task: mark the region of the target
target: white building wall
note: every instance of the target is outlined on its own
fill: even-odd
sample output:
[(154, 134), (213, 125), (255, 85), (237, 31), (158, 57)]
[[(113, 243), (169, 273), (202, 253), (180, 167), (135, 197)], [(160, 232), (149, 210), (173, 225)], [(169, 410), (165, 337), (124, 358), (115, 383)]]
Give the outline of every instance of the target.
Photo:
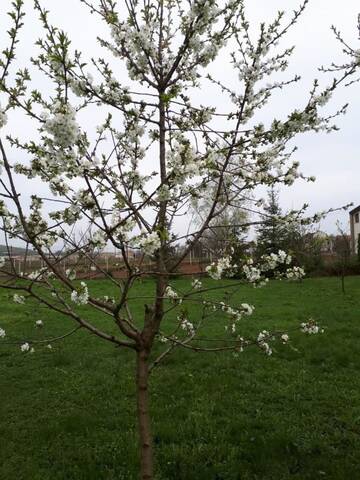
[[(355, 214), (353, 218), (354, 234), (354, 239), (355, 249), (355, 253), (357, 253), (358, 249), (358, 244), (357, 246), (358, 240), (358, 239), (360, 232), (360, 217), (358, 223), (355, 222)], [(359, 218), (360, 216), (360, 211), (359, 213)]]

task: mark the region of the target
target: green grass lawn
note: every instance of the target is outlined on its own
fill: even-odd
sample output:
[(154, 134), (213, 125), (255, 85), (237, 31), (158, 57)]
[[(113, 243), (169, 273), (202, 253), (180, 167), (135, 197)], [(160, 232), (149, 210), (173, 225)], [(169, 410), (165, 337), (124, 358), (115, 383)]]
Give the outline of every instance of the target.
[[(291, 347), (277, 344), (273, 356), (267, 357), (256, 348), (250, 348), (236, 358), (230, 353), (212, 354), (177, 351), (154, 372), (151, 379), (152, 409), (157, 471), (157, 480), (338, 479), (360, 479), (360, 276), (346, 279), (347, 294), (342, 294), (339, 280), (335, 278), (308, 279), (302, 283), (273, 282), (263, 289), (240, 287), (233, 298), (234, 302), (247, 302), (256, 305), (255, 315), (244, 320), (244, 333), (255, 333), (264, 328), (291, 328), (312, 317), (326, 329), (324, 334), (310, 337), (300, 333), (292, 334)], [(45, 348), (30, 354), (21, 354), (19, 347), (0, 345), (0, 480), (136, 480), (138, 470), (134, 388), (133, 382), (134, 362), (133, 353), (119, 349), (81, 330), (50, 350)], [(9, 334), (4, 341), (18, 338), (52, 336), (71, 330), (73, 322), (33, 304), (22, 306), (10, 302), (8, 292), (0, 291), (0, 326)], [(203, 336), (218, 336), (223, 333), (225, 322), (221, 315), (215, 315), (204, 325)], [(112, 287), (106, 281), (88, 281), (91, 295), (113, 294)], [(150, 295), (154, 287), (150, 280), (138, 285), (136, 294)], [(92, 311), (87, 317), (110, 331), (109, 320), (96, 317)], [(144, 300), (133, 301), (133, 307), (141, 319)], [(32, 326), (37, 319), (44, 320), (44, 328), (40, 332)], [(185, 288), (186, 280), (175, 281), (176, 288)], [(189, 313), (192, 320), (196, 315), (196, 307), (191, 307)], [(216, 290), (216, 297), (222, 299), (222, 294)], [(171, 326), (171, 317), (164, 328)], [(160, 344), (156, 352), (165, 347)]]

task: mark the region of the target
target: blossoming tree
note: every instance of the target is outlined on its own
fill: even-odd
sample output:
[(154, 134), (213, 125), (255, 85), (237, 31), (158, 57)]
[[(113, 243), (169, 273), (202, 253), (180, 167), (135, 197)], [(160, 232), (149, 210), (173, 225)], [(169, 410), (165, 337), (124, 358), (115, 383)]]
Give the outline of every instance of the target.
[[(16, 303), (36, 302), (74, 320), (76, 328), (60, 337), (37, 342), (23, 338), (18, 344), (25, 354), (64, 338), (81, 328), (122, 349), (131, 349), (136, 357), (137, 406), (141, 459), (141, 479), (153, 479), (153, 461), (148, 388), (150, 372), (174, 350), (183, 348), (207, 352), (223, 350), (239, 352), (253, 344), (270, 356), (272, 340), (288, 341), (288, 332), (270, 333), (264, 330), (255, 339), (241, 336), (240, 321), (252, 314), (254, 307), (248, 304), (230, 305), (203, 296), (213, 288), (223, 288), (196, 278), (190, 279), (187, 291), (179, 291), (171, 278), (192, 247), (227, 206), (242, 198), (259, 208), (255, 187), (260, 185), (291, 184), (298, 178), (312, 181), (298, 171), (299, 164), (291, 159), (295, 151), (288, 143), (302, 132), (334, 130), (333, 117), (343, 112), (344, 108), (330, 116), (320, 114), (338, 85), (351, 81), (360, 61), (359, 53), (344, 44), (349, 63), (332, 67), (336, 78), (324, 89), (315, 81), (307, 98), (284, 119), (275, 119), (264, 125), (257, 114), (269, 101), (273, 93), (299, 81), (299, 76), (275, 81), (287, 68), (293, 48), (280, 49), (279, 44), (304, 10), (307, 0), (287, 20), (282, 11), (268, 24), (261, 24), (258, 36), (253, 39), (245, 13), (243, 0), (146, 0), (125, 0), (119, 9), (115, 0), (78, 0), (107, 24), (109, 36), (97, 39), (104, 52), (104, 58), (88, 60), (73, 48), (67, 34), (52, 25), (40, 0), (33, 1), (45, 34), (37, 41), (38, 55), (31, 59), (31, 68), (18, 69), (15, 64), (15, 54), (24, 17), (24, 0), (13, 0), (10, 11), (9, 47), (3, 49), (1, 61), (0, 217), (3, 236), (8, 246), (13, 238), (20, 240), (42, 257), (42, 269), (18, 271), (11, 257), (0, 260), (1, 286), (10, 291)], [(206, 269), (213, 281), (236, 274), (237, 281), (225, 282), (226, 288), (235, 288), (245, 282), (258, 286), (266, 283), (269, 272), (296, 279), (304, 273), (284, 251), (264, 256), (258, 265), (247, 257), (238, 265), (232, 264), (230, 252), (226, 252)], [(66, 260), (84, 257), (113, 284), (117, 292), (114, 298), (93, 296), (88, 282), (76, 280), (76, 265), (65, 269)], [(185, 235), (177, 226), (177, 218), (186, 214), (192, 204), (210, 189), (212, 193), (210, 205), (201, 225)], [(155, 280), (155, 297), (144, 300), (143, 318), (134, 315), (130, 302), (132, 288), (142, 277), (151, 275)], [(223, 341), (218, 345), (196, 342), (208, 316), (221, 313), (226, 316)], [(121, 253), (123, 273), (122, 278), (111, 277), (91, 253), (110, 244)], [(6, 125), (14, 109), (23, 113), (39, 132), (31, 140), (11, 135)], [(29, 204), (23, 201), (19, 191), (21, 177), (48, 184), (50, 207), (44, 198), (33, 194)], [(232, 88), (206, 69), (218, 58), (221, 51), (223, 62), (232, 67), (235, 80)], [(196, 93), (208, 86), (218, 90), (222, 108), (199, 104)], [(87, 309), (97, 310), (99, 317), (108, 318), (109, 331), (102, 329), (87, 319)], [(47, 80), (50, 88), (40, 91), (32, 81), (32, 70), (39, 71)], [(191, 301), (201, 305), (201, 318), (189, 318), (184, 305)], [(169, 247), (186, 242), (181, 258), (172, 259)], [(318, 333), (318, 326), (311, 321), (299, 327), (306, 333)], [(93, 125), (87, 129), (79, 125), (85, 111)], [(164, 320), (171, 315), (173, 332), (164, 327)], [(164, 349), (156, 359), (153, 354), (156, 343)], [(138, 260), (133, 262), (131, 253), (138, 250)], [(116, 74), (124, 64), (127, 74)], [(151, 259), (151, 267), (145, 265), (145, 258)], [(0, 337), (5, 337), (5, 330), (0, 328)]]

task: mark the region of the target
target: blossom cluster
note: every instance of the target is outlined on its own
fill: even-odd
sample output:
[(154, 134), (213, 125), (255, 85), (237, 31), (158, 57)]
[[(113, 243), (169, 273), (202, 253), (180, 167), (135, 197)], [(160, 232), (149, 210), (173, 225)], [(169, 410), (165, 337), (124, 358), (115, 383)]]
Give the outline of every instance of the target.
[[(43, 202), (40, 198), (35, 195), (32, 195), (30, 209), (30, 213), (26, 219), (26, 229), (28, 233), (32, 237), (32, 241), (39, 247), (51, 248), (55, 243), (58, 235), (55, 229), (50, 229), (48, 223), (44, 220), (44, 216), (42, 210)], [(16, 220), (11, 229), (16, 229)]]
[(141, 238), (140, 239), (138, 243), (139, 246), (145, 254), (150, 256), (154, 254), (161, 246), (161, 240), (157, 232), (153, 232), (148, 235), (146, 235)]
[(192, 288), (195, 290), (200, 290), (202, 287), (202, 282), (198, 279), (194, 279), (191, 283)]
[[(246, 303), (241, 303), (238, 307), (234, 308), (229, 305), (225, 304), (223, 301), (218, 304), (213, 304), (213, 310), (221, 310), (229, 316), (231, 322), (230, 329), (231, 333), (235, 333), (237, 329), (236, 324), (245, 316), (251, 316), (255, 309), (255, 307)], [(229, 330), (229, 326), (225, 326), (225, 330), (227, 331)]]
[(173, 182), (179, 185), (183, 184), (185, 180), (190, 179), (201, 174), (206, 166), (205, 160), (198, 156), (190, 143), (179, 136), (179, 140), (167, 154), (167, 161), (168, 167), (171, 171)]
[(69, 268), (65, 270), (65, 274), (67, 278), (71, 281), (75, 280), (76, 278), (76, 271), (74, 269), (70, 268)]
[(35, 270), (27, 274), (27, 278), (31, 280), (37, 281), (45, 277), (45, 276), (49, 276), (49, 275), (46, 268), (41, 268), (43, 269)]
[(323, 329), (320, 329), (320, 328), (313, 319), (311, 319), (307, 322), (305, 322), (301, 323), (301, 330), (302, 332), (310, 335), (313, 334), (323, 333)]
[(3, 128), (7, 123), (7, 115), (4, 110), (0, 107), (0, 128)]
[(89, 295), (88, 288), (85, 282), (81, 282), (79, 288), (72, 291), (71, 295), (71, 299), (75, 304), (80, 305), (84, 305), (88, 303), (89, 299)]
[(305, 276), (305, 272), (303, 268), (296, 266), (288, 267), (292, 260), (292, 257), (285, 252), (281, 250), (277, 253), (270, 253), (272, 254), (262, 256), (258, 264), (255, 265), (253, 259), (249, 259), (239, 268), (236, 264), (232, 264), (230, 256), (219, 259), (217, 263), (213, 262), (206, 270), (210, 277), (216, 280), (218, 280), (226, 276), (231, 277), (237, 272), (241, 274), (247, 281), (257, 287), (265, 285), (270, 279), (266, 276), (271, 272), (274, 274), (276, 278), (286, 278), (290, 280), (297, 280), (302, 278)]
[(43, 129), (52, 136), (54, 144), (61, 148), (69, 148), (73, 146), (79, 138), (80, 132), (79, 126), (76, 121), (76, 111), (69, 105), (62, 105), (56, 104), (53, 110), (53, 116), (49, 118), (47, 114), (42, 115), (45, 121)]
[[(131, 218), (127, 219), (122, 219), (119, 213), (115, 211), (112, 216), (111, 222), (111, 226), (112, 234), (116, 239), (122, 243), (130, 242), (130, 235), (131, 231), (135, 228), (136, 224), (135, 220)], [(136, 242), (135, 244), (134, 246), (136, 246)]]
[(288, 269), (287, 270), (285, 273), (287, 279), (292, 280), (300, 280), (305, 277), (305, 271), (302, 267), (296, 266), (293, 267)]
[(20, 350), (21, 348), (21, 352), (26, 353), (31, 351), (30, 343), (26, 342), (25, 343), (21, 345)]
[(97, 230), (92, 236), (90, 242), (93, 247), (98, 249), (101, 250), (104, 248), (105, 248), (107, 241), (106, 236), (104, 232), (100, 230)]
[[(296, 266), (289, 267), (292, 261), (292, 257), (288, 254), (282, 250), (279, 250), (277, 254), (273, 253), (268, 255), (264, 255), (261, 259), (261, 269), (263, 272), (270, 271), (274, 271), (278, 279), (279, 278), (285, 278), (291, 280), (298, 280), (302, 279), (305, 275), (305, 271), (302, 267)], [(285, 271), (276, 271), (280, 266), (286, 267)]]
[(177, 303), (181, 304), (182, 302), (182, 298), (180, 298), (177, 292), (169, 285), (168, 285), (165, 290), (165, 294), (164, 295), (165, 297), (170, 299), (171, 300), (175, 303)]
[(265, 255), (261, 258), (262, 268), (263, 271), (270, 270), (275, 270), (278, 266), (284, 264), (284, 265), (288, 265), (292, 262), (292, 257), (282, 250), (279, 250), (278, 253), (272, 253), (268, 255)]
[(18, 304), (24, 304), (25, 302), (25, 297), (17, 294), (14, 294), (13, 299), (14, 302)]
[(261, 269), (253, 265), (253, 262), (251, 258), (243, 267), (243, 272), (245, 276), (246, 279), (249, 283), (256, 284), (259, 286), (265, 284), (268, 279), (262, 277), (262, 274)]
[[(145, 13), (147, 9), (137, 11), (135, 7), (137, 28), (133, 28), (129, 22), (119, 21), (118, 14), (110, 14), (104, 10), (104, 15), (111, 28), (111, 35), (114, 43), (102, 42), (115, 56), (125, 58), (129, 75), (132, 80), (137, 80), (141, 83), (148, 82), (149, 77), (162, 71), (163, 75), (171, 74), (171, 69), (176, 59), (177, 42), (175, 41), (176, 33), (183, 35), (183, 42), (188, 44), (187, 48), (182, 48), (182, 56), (176, 71), (180, 78), (182, 83), (189, 82), (195, 85), (198, 77), (198, 67), (207, 65), (214, 59), (225, 42), (225, 32), (230, 29), (230, 25), (223, 29), (219, 28), (219, 32), (214, 31), (214, 27), (217, 21), (221, 11), (214, 0), (201, 0), (192, 3), (190, 8), (186, 11), (181, 3), (169, 3), (169, 19), (176, 15), (180, 21), (180, 25), (176, 27), (172, 19), (162, 31), (164, 45), (160, 53), (158, 49), (159, 19), (156, 15), (150, 15)], [(230, 10), (236, 2), (230, 0), (225, 7), (224, 11)]]
[(180, 323), (181, 328), (189, 335), (192, 336), (195, 334), (195, 328), (193, 324), (185, 317), (181, 316), (180, 315), (177, 319)]
[(271, 338), (269, 331), (264, 330), (258, 334), (257, 341), (258, 346), (263, 350), (264, 350), (265, 354), (269, 356), (273, 353), (271, 348), (268, 342)]
[[(28, 353), (32, 354), (36, 352), (35, 351), (34, 347), (31, 346), (29, 342), (24, 342), (26, 343), (21, 344), (20, 349), (22, 353)], [(47, 349), (52, 350), (52, 348), (53, 348), (51, 344), (47, 344), (46, 347)]]
[(216, 262), (214, 262), (210, 265), (206, 267), (206, 271), (210, 277), (215, 280), (219, 280), (225, 276), (229, 277), (233, 276), (236, 265), (232, 264), (230, 256), (226, 256), (221, 258)]

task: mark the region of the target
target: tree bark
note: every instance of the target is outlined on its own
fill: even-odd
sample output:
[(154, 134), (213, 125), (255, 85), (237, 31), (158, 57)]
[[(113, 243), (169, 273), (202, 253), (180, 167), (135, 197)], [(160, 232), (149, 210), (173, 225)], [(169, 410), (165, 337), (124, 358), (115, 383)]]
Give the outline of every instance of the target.
[(149, 408), (149, 401), (148, 382), (149, 378), (148, 363), (148, 355), (146, 351), (142, 350), (137, 353), (137, 371), (136, 377), (137, 399), (137, 412), (139, 436), (140, 458), (140, 480), (153, 480), (153, 446), (151, 428), (151, 424)]

